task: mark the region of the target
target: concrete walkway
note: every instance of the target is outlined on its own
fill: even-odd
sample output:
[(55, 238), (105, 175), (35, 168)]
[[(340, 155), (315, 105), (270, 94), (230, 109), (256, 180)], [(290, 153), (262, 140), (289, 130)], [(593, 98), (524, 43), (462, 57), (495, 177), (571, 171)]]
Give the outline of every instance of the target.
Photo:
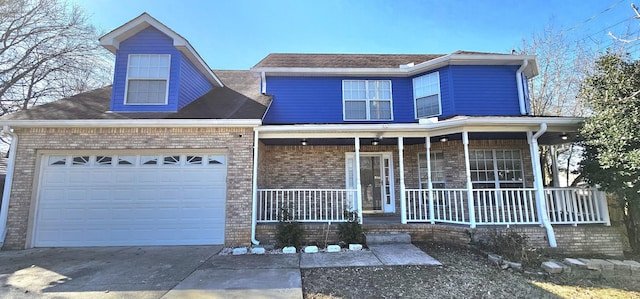
[(301, 254), (300, 264), (300, 268), (346, 267), (367, 266), (386, 266), (417, 265), (438, 266), (442, 264), (412, 244), (395, 244), (373, 245), (369, 246), (370, 251), (343, 252), (331, 253)]
[(111, 247), (93, 248), (43, 248), (18, 251), (0, 251), (0, 298), (203, 298), (302, 298), (301, 268), (409, 265), (441, 265), (437, 261), (411, 244), (372, 245), (369, 251), (326, 253), (316, 253), (249, 255), (217, 255), (222, 246)]

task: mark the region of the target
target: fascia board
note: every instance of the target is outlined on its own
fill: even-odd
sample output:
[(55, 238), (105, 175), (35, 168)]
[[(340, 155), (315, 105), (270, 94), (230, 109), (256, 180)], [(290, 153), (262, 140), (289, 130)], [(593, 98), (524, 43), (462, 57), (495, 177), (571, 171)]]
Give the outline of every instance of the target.
[(549, 131), (568, 131), (577, 130), (583, 122), (583, 118), (523, 118), (514, 117), (510, 118), (464, 118), (428, 124), (339, 124), (313, 125), (269, 125), (257, 127), (253, 130), (259, 131), (261, 138), (290, 138), (299, 134), (303, 137), (311, 138), (309, 134), (314, 134), (318, 136), (338, 138), (360, 136), (360, 137), (383, 136), (425, 137), (429, 135), (445, 135), (464, 131), (473, 132), (518, 132), (535, 131), (539, 129), (540, 124), (545, 123), (549, 126)]

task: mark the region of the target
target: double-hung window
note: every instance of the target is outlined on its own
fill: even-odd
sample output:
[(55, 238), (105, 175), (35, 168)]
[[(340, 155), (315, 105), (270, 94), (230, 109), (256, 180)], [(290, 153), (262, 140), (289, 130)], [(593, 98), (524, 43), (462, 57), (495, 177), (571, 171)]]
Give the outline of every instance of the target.
[(344, 120), (392, 120), (392, 89), (390, 80), (343, 80), (343, 102)]
[(490, 188), (522, 188), (524, 185), (524, 174), (522, 164), (521, 154), (519, 150), (470, 150), (469, 154), (471, 177), (473, 188), (481, 189)]
[[(440, 189), (445, 189), (445, 169), (444, 156), (443, 152), (435, 152), (430, 152), (430, 157), (431, 177), (433, 188)], [(418, 155), (420, 187), (423, 189), (428, 189), (428, 177), (427, 166), (426, 153), (419, 153)]]
[(171, 54), (131, 54), (128, 56), (127, 77), (127, 85), (125, 103), (136, 105), (162, 105), (167, 103)]
[(416, 118), (425, 118), (437, 116), (442, 114), (440, 92), (440, 86), (439, 75), (438, 71), (433, 73), (427, 74), (413, 79), (413, 92)]

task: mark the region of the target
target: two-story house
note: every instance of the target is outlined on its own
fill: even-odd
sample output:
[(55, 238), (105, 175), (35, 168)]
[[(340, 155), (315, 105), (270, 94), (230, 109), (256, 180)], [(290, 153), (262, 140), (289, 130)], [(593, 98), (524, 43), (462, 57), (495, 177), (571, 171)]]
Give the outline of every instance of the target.
[[(368, 231), (404, 230), (421, 239), (465, 234), (466, 229), (516, 225), (539, 236), (542, 245), (571, 249), (571, 235), (593, 233), (611, 236), (593, 244), (594, 251), (621, 251), (621, 245), (610, 250), (619, 230), (610, 227), (605, 197), (595, 189), (545, 188), (541, 174), (539, 145), (562, 143), (574, 138), (582, 118), (530, 116), (527, 80), (539, 74), (535, 56), (468, 52), (461, 51), (444, 55), (270, 54), (248, 71), (212, 71), (187, 40), (146, 13), (101, 37), (101, 44), (116, 55), (113, 85), (2, 117), (3, 133), (12, 137), (5, 191), (0, 209), (0, 240), (8, 247), (224, 244), (237, 247), (273, 241), (274, 224), (284, 208), (308, 227), (308, 241), (319, 235), (321, 224), (345, 221), (344, 211), (356, 211)], [(602, 226), (574, 226), (585, 222)]]

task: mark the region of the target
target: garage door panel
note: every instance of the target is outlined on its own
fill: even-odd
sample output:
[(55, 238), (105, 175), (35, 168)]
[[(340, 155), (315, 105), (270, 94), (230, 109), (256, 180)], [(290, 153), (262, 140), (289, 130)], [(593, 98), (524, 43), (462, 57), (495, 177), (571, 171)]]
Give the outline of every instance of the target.
[[(189, 164), (184, 155), (175, 155), (169, 160), (180, 165), (139, 165), (141, 156), (128, 156), (123, 158), (86, 156), (73, 160), (68, 156), (56, 156), (53, 160), (57, 165), (44, 165), (39, 184), (38, 203), (34, 240), (34, 246), (181, 245), (219, 244), (224, 242), (226, 191), (226, 166), (222, 164)], [(118, 165), (118, 161), (125, 159), (133, 164)], [(217, 161), (226, 164), (226, 160), (217, 155)], [(191, 158), (193, 163), (199, 163), (198, 159)], [(72, 165), (77, 160), (82, 165)]]

